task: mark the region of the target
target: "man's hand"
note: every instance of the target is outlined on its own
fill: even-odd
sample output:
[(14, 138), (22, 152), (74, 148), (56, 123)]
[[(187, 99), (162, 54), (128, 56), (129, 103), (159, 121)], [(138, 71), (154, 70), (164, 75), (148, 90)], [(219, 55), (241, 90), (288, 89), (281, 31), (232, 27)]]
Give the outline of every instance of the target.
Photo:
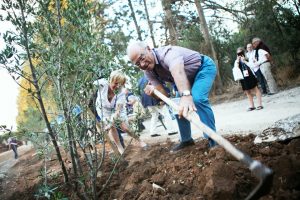
[(195, 104), (194, 104), (192, 96), (191, 95), (189, 96), (182, 96), (180, 100), (179, 109), (178, 114), (180, 119), (183, 115), (183, 117), (187, 117), (188, 113), (194, 111), (196, 111), (197, 110)]
[(163, 101), (159, 101), (159, 105), (164, 105), (166, 103)]
[(152, 85), (147, 84), (144, 90), (145, 94), (146, 94), (150, 96), (153, 94), (155, 87)]

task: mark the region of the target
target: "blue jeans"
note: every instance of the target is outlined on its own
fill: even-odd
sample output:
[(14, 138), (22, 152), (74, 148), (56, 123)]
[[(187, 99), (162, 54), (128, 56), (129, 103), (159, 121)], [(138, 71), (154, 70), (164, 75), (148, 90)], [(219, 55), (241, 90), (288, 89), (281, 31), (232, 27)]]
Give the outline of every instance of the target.
[[(215, 78), (216, 74), (216, 66), (212, 59), (204, 55), (203, 63), (195, 77), (194, 83), (193, 83), (191, 91), (195, 105), (197, 109), (197, 113), (199, 116), (202, 122), (213, 130), (216, 131), (214, 115), (209, 102), (209, 94)], [(191, 134), (191, 126), (189, 121), (184, 118), (179, 119), (177, 114), (176, 117), (180, 132), (180, 142), (184, 142), (188, 141), (192, 139)], [(209, 146), (211, 147), (216, 145), (216, 142), (211, 139), (204, 133), (204, 137), (209, 139)]]
[(16, 160), (18, 157), (17, 149), (17, 145), (15, 145), (11, 144), (11, 147), (14, 152), (14, 156)]

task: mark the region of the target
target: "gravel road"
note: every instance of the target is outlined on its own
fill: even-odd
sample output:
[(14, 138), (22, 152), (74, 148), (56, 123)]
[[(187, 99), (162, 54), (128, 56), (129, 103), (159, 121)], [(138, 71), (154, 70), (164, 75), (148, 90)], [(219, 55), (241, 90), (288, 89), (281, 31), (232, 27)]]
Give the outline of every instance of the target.
[[(218, 133), (223, 135), (232, 134), (247, 134), (251, 133), (258, 134), (270, 126), (277, 121), (300, 113), (300, 87), (290, 89), (281, 91), (276, 94), (269, 96), (263, 96), (263, 103), (264, 109), (247, 112), (249, 105), (247, 98), (240, 100), (213, 105), (212, 108), (215, 114), (216, 124)], [(179, 138), (179, 134), (168, 136), (166, 132), (162, 126), (157, 127), (157, 133), (161, 135), (157, 137), (151, 137), (149, 133), (150, 119), (143, 122), (147, 129), (142, 132), (141, 138), (149, 143), (163, 142), (169, 139), (176, 142)], [(194, 138), (200, 138), (201, 136), (200, 132), (193, 127), (192, 128)], [(166, 123), (170, 123), (170, 121), (166, 121)], [(256, 99), (254, 99), (254, 100), (256, 104)]]

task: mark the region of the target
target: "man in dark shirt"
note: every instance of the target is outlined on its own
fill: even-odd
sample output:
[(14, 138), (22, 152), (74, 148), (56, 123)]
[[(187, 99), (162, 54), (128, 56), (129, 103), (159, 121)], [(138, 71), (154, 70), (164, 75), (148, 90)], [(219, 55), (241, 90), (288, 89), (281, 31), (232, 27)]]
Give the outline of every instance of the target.
[(14, 152), (14, 158), (17, 159), (18, 158), (17, 147), (18, 146), (17, 141), (15, 137), (9, 137), (8, 140), (9, 149), (12, 149)]

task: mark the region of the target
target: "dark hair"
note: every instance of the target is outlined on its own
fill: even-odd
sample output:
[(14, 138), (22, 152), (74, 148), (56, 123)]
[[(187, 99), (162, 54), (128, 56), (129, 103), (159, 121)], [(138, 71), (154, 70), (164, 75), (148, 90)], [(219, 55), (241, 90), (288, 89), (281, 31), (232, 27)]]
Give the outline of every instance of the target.
[(271, 55), (271, 53), (269, 47), (263, 42), (261, 40), (256, 49), (259, 50), (257, 49), (262, 49), (266, 51)]
[(269, 47), (262, 41), (261, 40), (255, 49), (255, 56), (256, 60), (259, 60), (259, 56), (258, 51), (260, 49), (262, 49), (268, 52), (270, 56), (271, 54)]
[(238, 47), (236, 53), (237, 51), (237, 55), (240, 56), (244, 56), (245, 58), (245, 51), (243, 47)]
[(243, 51), (240, 52), (236, 54), (239, 56), (244, 56), (245, 58), (245, 55)]

